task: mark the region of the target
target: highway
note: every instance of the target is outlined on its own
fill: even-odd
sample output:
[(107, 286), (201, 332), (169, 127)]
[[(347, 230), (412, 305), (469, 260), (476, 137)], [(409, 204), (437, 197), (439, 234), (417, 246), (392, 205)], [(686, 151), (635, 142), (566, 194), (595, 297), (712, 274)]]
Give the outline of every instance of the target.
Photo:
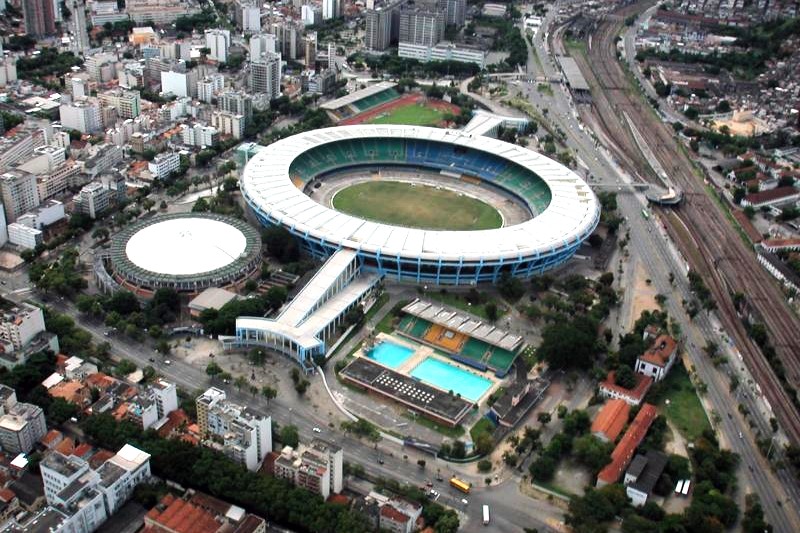
[[(738, 372), (742, 370), (738, 355), (731, 350), (727, 337), (723, 337), (714, 325), (716, 321), (704, 312), (690, 320), (680, 302), (691, 297), (686, 272), (686, 266), (656, 220), (644, 220), (640, 212), (647, 204), (643, 196), (631, 193), (627, 188), (617, 196), (620, 213), (627, 218), (626, 227), (631, 231), (630, 252), (642, 261), (659, 293), (669, 296), (664, 308), (680, 323), (685, 337), (686, 352), (700, 379), (707, 385), (708, 391), (704, 398), (718, 415), (715, 425), (722, 444), (742, 457), (740, 503), (744, 492), (755, 492), (760, 496), (768, 521), (779, 531), (800, 531), (797, 512), (798, 496), (797, 487), (792, 476), (783, 470), (776, 476), (756, 446), (747, 423), (736, 409), (737, 402), (742, 402), (752, 412), (763, 412), (764, 404), (753, 388), (751, 379), (743, 376), (740, 387), (751, 389), (733, 397), (729, 390), (729, 381), (711, 362), (701, 349), (709, 341), (717, 342)], [(537, 107), (550, 109), (548, 118), (559, 123), (567, 136), (567, 144), (576, 156), (588, 166), (590, 174), (606, 182), (619, 182), (622, 172), (607, 151), (596, 149), (596, 141), (588, 132), (581, 129), (566, 89), (554, 86), (554, 98), (545, 98), (533, 88), (522, 90)], [(549, 32), (549, 26), (544, 26), (533, 42), (541, 62), (529, 62), (529, 73), (537, 75), (539, 63), (544, 67), (543, 75), (549, 76), (558, 75), (551, 60), (546, 54), (547, 44), (542, 37)], [(772, 433), (764, 417), (754, 416), (757, 426), (765, 434)], [(669, 282), (670, 272), (675, 275), (674, 285)], [(546, 24), (553, 21), (549, 15)]]

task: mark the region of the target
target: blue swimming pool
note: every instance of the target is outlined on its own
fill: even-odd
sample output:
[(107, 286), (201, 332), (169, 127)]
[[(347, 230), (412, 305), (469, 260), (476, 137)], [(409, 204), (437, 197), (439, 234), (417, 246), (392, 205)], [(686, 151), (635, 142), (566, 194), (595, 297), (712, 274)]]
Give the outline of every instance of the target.
[(480, 398), (492, 384), (490, 380), (474, 374), (435, 358), (429, 357), (424, 360), (411, 371), (410, 375), (420, 380), (445, 391), (452, 390), (456, 393), (460, 393), (461, 397), (474, 402)]
[(367, 352), (367, 357), (383, 365), (392, 369), (396, 369), (401, 365), (414, 353), (414, 349), (401, 345), (387, 341), (382, 341)]

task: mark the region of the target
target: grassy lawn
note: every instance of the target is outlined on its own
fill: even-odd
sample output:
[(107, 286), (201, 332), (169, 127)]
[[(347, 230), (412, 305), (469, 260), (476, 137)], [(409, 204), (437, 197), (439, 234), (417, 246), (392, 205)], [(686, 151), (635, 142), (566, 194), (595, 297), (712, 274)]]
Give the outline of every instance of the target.
[[(424, 296), (425, 299), (433, 300), (452, 307), (466, 311), (480, 318), (488, 319), (485, 304), (473, 305), (469, 305), (465, 297), (459, 294), (445, 292), (447, 293), (435, 292), (431, 291), (426, 293)], [(498, 304), (498, 319), (508, 311), (502, 306)]]
[[(693, 441), (700, 436), (705, 429), (711, 429), (710, 424), (699, 398), (685, 368), (678, 362), (673, 367), (666, 379), (657, 386), (647, 401), (656, 405), (687, 439)], [(665, 403), (669, 399), (669, 406)]]
[(481, 417), (470, 430), (470, 435), (473, 442), (476, 442), (479, 436), (484, 433), (492, 434), (495, 428), (491, 421), (485, 417)]
[(333, 198), (334, 208), (345, 213), (379, 222), (407, 227), (440, 230), (477, 230), (498, 228), (502, 226), (502, 219), (498, 211), (488, 204), (477, 199), (448, 190), (425, 185), (391, 181), (372, 181), (354, 185), (339, 192)]
[(414, 416), (408, 413), (404, 413), (403, 416), (411, 420), (415, 421), (415, 423), (422, 426), (436, 431), (445, 436), (453, 439), (457, 439), (463, 435), (465, 431), (462, 426), (451, 427), (440, 424), (423, 416)]
[(553, 96), (553, 91), (550, 85), (548, 84), (543, 83), (539, 83), (538, 85), (537, 83), (537, 91), (542, 94), (549, 96)]
[(390, 297), (387, 292), (383, 292), (367, 313), (365, 314), (364, 321), (365, 323), (372, 319), (383, 306), (389, 301)]
[(445, 113), (437, 109), (432, 108), (425, 105), (416, 103), (409, 105), (395, 108), (384, 114), (379, 115), (368, 122), (371, 124), (398, 124), (407, 125), (430, 126), (436, 125), (444, 119)]

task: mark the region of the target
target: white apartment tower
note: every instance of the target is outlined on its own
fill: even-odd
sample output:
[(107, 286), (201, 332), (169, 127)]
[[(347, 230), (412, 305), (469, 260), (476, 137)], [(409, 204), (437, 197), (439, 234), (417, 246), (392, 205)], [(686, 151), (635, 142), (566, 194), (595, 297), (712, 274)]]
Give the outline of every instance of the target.
[(38, 206), (40, 202), (38, 195), (38, 191), (35, 174), (18, 170), (13, 170), (1, 175), (0, 176), (0, 195), (5, 211), (6, 221), (9, 223), (15, 222), (18, 217)]
[(281, 54), (269, 53), (264, 54), (259, 58), (251, 61), (250, 84), (251, 91), (255, 93), (263, 93), (268, 95), (270, 99), (275, 99), (281, 96), (280, 84), (282, 75)]
[(322, 0), (322, 16), (323, 20), (328, 20), (342, 17), (342, 4), (341, 0)]
[(210, 51), (209, 55), (210, 59), (220, 62), (226, 62), (228, 57), (228, 52), (230, 45), (230, 31), (225, 29), (210, 29), (205, 31), (205, 38), (206, 46)]

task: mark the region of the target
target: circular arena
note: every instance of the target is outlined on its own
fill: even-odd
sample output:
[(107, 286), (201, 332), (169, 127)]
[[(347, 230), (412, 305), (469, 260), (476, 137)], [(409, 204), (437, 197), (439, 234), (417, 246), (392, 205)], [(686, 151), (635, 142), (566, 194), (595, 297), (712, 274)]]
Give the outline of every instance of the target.
[(261, 237), (256, 229), (240, 220), (220, 215), (201, 213), (182, 213), (157, 216), (140, 222), (122, 231), (113, 238), (110, 253), (103, 267), (116, 284), (145, 297), (160, 288), (172, 288), (184, 293), (197, 293), (209, 287), (237, 287), (260, 270)]
[[(264, 225), (280, 225), (299, 238), (306, 252), (322, 260), (341, 248), (357, 251), (362, 265), (391, 279), (435, 284), (466, 285), (496, 281), (504, 274), (526, 278), (555, 267), (568, 260), (596, 227), (600, 213), (599, 201), (586, 183), (570, 169), (534, 151), (498, 140), (454, 130), (412, 126), (357, 125), (319, 129), (284, 138), (259, 151), (247, 164), (242, 179), (242, 191), (249, 206)], [(381, 181), (389, 174), (391, 181), (421, 182), (454, 192), (454, 198), (465, 195), (492, 204), (503, 217), (502, 226), (491, 229), (434, 229), (388, 222), (397, 209), (386, 195), (362, 209), (348, 205), (348, 211), (368, 214), (359, 217), (334, 208), (336, 195), (325, 194), (329, 184), (347, 175)], [(420, 195), (408, 217), (427, 210), (440, 218), (443, 212), (456, 220), (460, 202)], [(512, 202), (519, 214), (508, 220), (499, 204)], [(432, 202), (438, 202), (433, 209), (425, 206)]]

